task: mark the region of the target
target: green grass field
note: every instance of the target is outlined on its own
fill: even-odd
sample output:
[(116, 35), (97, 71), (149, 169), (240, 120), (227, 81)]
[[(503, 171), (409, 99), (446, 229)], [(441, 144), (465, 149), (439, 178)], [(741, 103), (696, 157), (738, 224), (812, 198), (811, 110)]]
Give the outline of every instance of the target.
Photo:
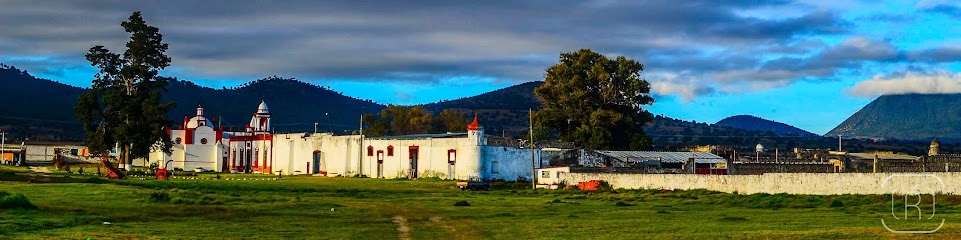
[[(528, 190), (526, 184), (496, 183), (491, 191), (460, 191), (454, 187), (454, 182), (427, 179), (415, 180), (309, 177), (296, 176), (273, 181), (271, 176), (221, 174), (221, 180), (215, 180), (216, 174), (202, 174), (195, 179), (151, 180), (102, 180), (96, 177), (64, 174), (35, 175), (25, 168), (2, 166), (0, 170), (0, 192), (25, 195), (36, 209), (5, 208), (0, 210), (0, 238), (39, 239), (304, 239), (656, 239), (752, 238), (757, 239), (785, 238), (789, 239), (858, 238), (874, 239), (903, 238), (942, 239), (961, 238), (961, 197), (951, 196), (938, 198), (937, 219), (946, 218), (946, 225), (936, 234), (906, 235), (890, 233), (881, 226), (880, 219), (891, 216), (890, 199), (883, 196), (809, 196), (776, 194), (739, 195), (696, 190), (688, 191), (626, 190), (598, 193), (557, 190)], [(454, 206), (458, 201), (465, 201), (471, 206)], [(922, 228), (929, 225), (915, 224), (907, 227)], [(4, 204), (0, 195), (0, 209)]]

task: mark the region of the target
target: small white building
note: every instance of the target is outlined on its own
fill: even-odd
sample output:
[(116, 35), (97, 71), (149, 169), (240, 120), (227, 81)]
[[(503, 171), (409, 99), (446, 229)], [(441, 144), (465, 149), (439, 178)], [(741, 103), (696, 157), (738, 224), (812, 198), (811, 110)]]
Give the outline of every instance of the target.
[[(554, 167), (537, 168), (537, 183), (536, 187), (540, 188), (553, 189), (558, 189), (562, 183), (559, 176), (563, 173), (570, 173), (572, 169), (568, 166), (558, 166)], [(572, 184), (570, 183), (564, 183), (567, 184)]]
[(529, 180), (532, 169), (532, 159), (539, 159), (540, 151), (504, 146), (489, 146), (483, 131), (476, 116), (464, 133), (425, 134), (369, 138), (358, 135), (337, 136), (330, 134), (293, 133), (275, 134), (270, 126), (270, 115), (266, 103), (261, 103), (246, 129), (240, 132), (214, 130), (212, 122), (203, 117), (203, 108), (198, 107), (197, 116), (186, 120), (183, 128), (169, 131), (174, 145), (172, 154), (152, 153), (146, 164), (157, 162), (161, 167), (189, 170), (198, 169), (226, 172), (285, 174), (307, 174), (323, 176), (364, 176), (376, 178), (408, 178), (435, 177), (445, 179), (466, 179), (477, 176), (482, 179)]

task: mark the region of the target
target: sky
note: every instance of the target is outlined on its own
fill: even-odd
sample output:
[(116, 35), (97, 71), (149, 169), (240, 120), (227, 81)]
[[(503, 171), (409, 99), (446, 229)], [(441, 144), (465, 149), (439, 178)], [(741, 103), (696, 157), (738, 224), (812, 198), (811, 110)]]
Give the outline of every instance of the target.
[(653, 113), (686, 120), (713, 123), (731, 115), (748, 114), (785, 123), (819, 134), (825, 134), (881, 94), (961, 93), (961, 28), (954, 27), (961, 18), (961, 6), (953, 1), (762, 1), (547, 1), (130, 1), (0, 1), (0, 63), (12, 65), (39, 77), (88, 88), (95, 71), (82, 57), (91, 46), (101, 45), (120, 53), (129, 37), (119, 25), (134, 11), (142, 11), (146, 21), (161, 30), (174, 62), (161, 73), (219, 89), (275, 75), (328, 86), (345, 94), (386, 104), (419, 104), (471, 96), (525, 82), (542, 80), (545, 69), (557, 62), (560, 53), (588, 48), (611, 57), (624, 56), (645, 64), (641, 77), (651, 83), (656, 102), (647, 108)]

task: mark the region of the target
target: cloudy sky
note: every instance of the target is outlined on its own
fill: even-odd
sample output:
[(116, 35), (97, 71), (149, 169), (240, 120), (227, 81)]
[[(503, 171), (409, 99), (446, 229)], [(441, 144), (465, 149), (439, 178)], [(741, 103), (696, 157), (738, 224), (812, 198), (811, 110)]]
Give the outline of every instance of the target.
[(545, 69), (557, 61), (559, 53), (588, 48), (611, 56), (622, 55), (645, 63), (643, 77), (652, 83), (656, 102), (649, 110), (669, 117), (712, 123), (730, 115), (749, 114), (791, 124), (819, 134), (827, 132), (876, 97), (886, 93), (961, 93), (961, 28), (954, 27), (961, 18), (961, 6), (948, 1), (905, 1), (899, 2), (822, 0), (797, 2), (789, 1), (612, 1), (118, 1), (0, 1), (0, 63), (16, 66), (38, 76), (87, 88), (95, 71), (83, 59), (84, 52), (96, 44), (121, 52), (127, 36), (119, 25), (132, 11), (142, 11), (149, 24), (159, 27), (169, 45), (173, 64), (163, 74), (191, 80), (208, 87), (235, 86), (244, 82), (273, 75), (296, 78), (333, 88), (348, 95), (392, 104), (416, 104), (469, 96), (528, 81), (541, 80)]

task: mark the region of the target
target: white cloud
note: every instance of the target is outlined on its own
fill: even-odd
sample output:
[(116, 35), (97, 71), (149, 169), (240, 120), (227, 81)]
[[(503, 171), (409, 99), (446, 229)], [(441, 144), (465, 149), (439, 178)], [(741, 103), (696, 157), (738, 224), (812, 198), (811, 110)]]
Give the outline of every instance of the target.
[(885, 76), (877, 75), (867, 80), (858, 83), (847, 92), (851, 95), (868, 97), (886, 94), (899, 94), (920, 93), (925, 94), (948, 93), (961, 93), (961, 73), (953, 73), (945, 71), (921, 72), (909, 71), (909, 72), (894, 74)]
[(651, 93), (659, 95), (675, 95), (680, 97), (683, 102), (688, 102), (692, 101), (697, 97), (714, 91), (714, 89), (710, 87), (706, 87), (704, 82), (697, 81), (687, 76), (666, 72), (653, 72), (645, 74), (651, 85)]

